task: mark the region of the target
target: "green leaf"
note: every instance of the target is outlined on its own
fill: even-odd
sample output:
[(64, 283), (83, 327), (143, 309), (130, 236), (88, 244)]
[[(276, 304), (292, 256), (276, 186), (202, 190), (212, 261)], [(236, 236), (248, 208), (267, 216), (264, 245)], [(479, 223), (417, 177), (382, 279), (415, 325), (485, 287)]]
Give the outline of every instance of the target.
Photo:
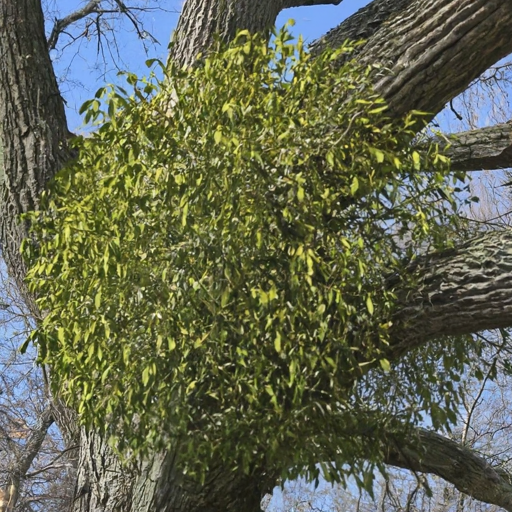
[(389, 372), (390, 370), (390, 362), (386, 359), (380, 359), (379, 362), (381, 367), (385, 372)]
[(413, 151), (412, 154), (413, 161), (414, 165), (414, 167), (416, 170), (420, 170), (421, 166), (421, 161), (419, 153), (417, 151)]
[(384, 152), (376, 148), (371, 148), (371, 151), (375, 158), (378, 163), (383, 163), (384, 161), (385, 156)]
[(150, 369), (149, 367), (145, 367), (142, 372), (142, 384), (145, 386), (147, 386), (151, 377)]
[(101, 302), (101, 289), (96, 293), (95, 300), (95, 306), (98, 310), (100, 308)]
[(367, 309), (371, 316), (374, 312), (374, 307), (373, 302), (370, 296), (367, 296), (366, 301), (366, 305)]
[(280, 353), (281, 351), (281, 336), (279, 332), (277, 332), (274, 341), (274, 347), (277, 353)]
[(357, 177), (358, 176), (354, 176), (350, 189), (351, 195), (355, 195), (357, 191), (359, 188), (359, 181)]

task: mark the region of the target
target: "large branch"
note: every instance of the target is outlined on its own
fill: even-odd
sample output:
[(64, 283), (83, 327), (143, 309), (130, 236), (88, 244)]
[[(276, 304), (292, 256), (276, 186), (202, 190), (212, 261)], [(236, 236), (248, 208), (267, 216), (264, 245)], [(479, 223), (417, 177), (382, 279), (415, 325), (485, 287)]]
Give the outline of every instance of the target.
[[(506, 35), (510, 33), (512, 22), (512, 3), (507, 0), (449, 0), (413, 0), (375, 0), (311, 45), (311, 52), (316, 53), (328, 47), (338, 47), (347, 39), (368, 41), (360, 51), (359, 59), (369, 63), (380, 63), (391, 71), (376, 81), (376, 87), (388, 101), (394, 115), (401, 115), (410, 110), (423, 110), (434, 114), (441, 110), (447, 102), (461, 92), (490, 66), (512, 51), (512, 39)], [(507, 123), (469, 132), (457, 134), (448, 153), (455, 168), (465, 170), (506, 168), (512, 166), (512, 124)]]
[(468, 171), (487, 169), (500, 169), (512, 167), (512, 122), (502, 124), (498, 124), (493, 126), (460, 133), (449, 136), (451, 147), (445, 152), (451, 159), (453, 168)]
[(418, 429), (415, 435), (407, 437), (402, 436), (398, 439), (392, 436), (388, 439), (385, 462), (391, 465), (417, 472), (434, 474), (453, 484), (459, 490), (482, 502), (496, 505), (508, 511), (512, 512), (512, 476), (500, 467), (490, 465), (484, 458), (474, 451), (436, 433), (425, 429)]
[[(395, 361), (405, 352), (424, 343), (429, 339), (474, 333), (485, 330), (512, 326), (512, 230), (508, 230), (489, 232), (468, 241), (457, 248), (428, 255), (417, 262), (410, 268), (415, 280), (414, 288), (408, 291), (403, 289), (398, 292), (400, 302), (395, 319), (388, 356)], [(390, 277), (389, 286), (401, 285)]]
[(320, 51), (327, 46), (337, 47), (347, 39), (368, 39), (357, 57), (363, 62), (382, 65), (390, 71), (376, 79), (376, 88), (387, 100), (394, 115), (399, 116), (412, 110), (421, 110), (435, 115), (451, 99), (467, 88), (470, 83), (496, 62), (512, 52), (512, 39), (510, 35), (512, 23), (512, 2), (505, 0), (376, 0), (329, 33), (312, 46), (313, 51)]
[(282, 9), (296, 7), (306, 6), (329, 5), (338, 5), (344, 0), (282, 0)]
[(310, 45), (310, 51), (314, 54), (318, 54), (328, 48), (337, 48), (341, 46), (348, 40), (357, 41), (368, 40), (382, 28), (384, 24), (396, 14), (405, 9), (411, 0), (374, 0), (351, 16), (347, 18), (337, 27), (331, 30)]
[(173, 61), (183, 65), (192, 65), (199, 54), (203, 55), (211, 49), (217, 35), (226, 41), (231, 41), (238, 30), (247, 30), (253, 33), (269, 33), (270, 28), (274, 26), (277, 16), (283, 10), (291, 7), (333, 4), (337, 5), (344, 0), (260, 0), (256, 1), (226, 0), (186, 0), (172, 41), (170, 57)]
[[(512, 39), (504, 34), (510, 34), (512, 19), (512, 3), (507, 0), (482, 0), (477, 2), (473, 0), (431, 0), (427, 2), (420, 0), (375, 0), (311, 45), (311, 52), (317, 53), (328, 47), (339, 47), (347, 40), (368, 40), (361, 50), (360, 58), (366, 62), (384, 64), (392, 73), (376, 82), (377, 88), (387, 99), (394, 114), (399, 115), (413, 109), (436, 113), (442, 109), (447, 102), (461, 92), (476, 78), (498, 60), (512, 51)], [(512, 123), (508, 123), (458, 134), (452, 138), (448, 152), (454, 168), (464, 170), (494, 169), (512, 167)]]

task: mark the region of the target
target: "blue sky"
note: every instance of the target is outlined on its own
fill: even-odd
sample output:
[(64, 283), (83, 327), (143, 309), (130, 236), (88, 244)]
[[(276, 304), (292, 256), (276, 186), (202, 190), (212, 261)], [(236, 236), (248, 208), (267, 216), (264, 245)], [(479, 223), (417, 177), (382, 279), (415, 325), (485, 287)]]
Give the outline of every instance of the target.
[[(62, 36), (57, 49), (51, 52), (57, 74), (61, 83), (61, 90), (67, 103), (70, 129), (78, 131), (83, 122), (77, 112), (82, 103), (93, 96), (97, 89), (105, 84), (118, 81), (117, 74), (120, 69), (142, 75), (148, 72), (144, 63), (149, 58), (165, 59), (171, 34), (177, 24), (181, 2), (177, 0), (161, 1), (166, 10), (149, 12), (143, 18), (145, 28), (157, 39), (158, 44), (151, 44), (146, 40), (147, 54), (142, 41), (138, 40), (132, 26), (126, 22), (117, 22), (113, 25), (117, 46), (105, 47), (106, 59), (98, 55), (97, 38), (88, 39), (83, 37), (71, 45), (69, 37)], [(297, 35), (302, 34), (306, 42), (312, 42), (369, 2), (369, 0), (345, 0), (338, 6), (321, 6), (294, 8), (283, 11), (276, 22), (277, 26), (281, 26), (292, 17), (296, 22), (293, 32)], [(55, 9), (47, 11), (47, 19), (52, 20), (56, 17), (61, 18), (83, 6), (84, 2), (77, 0), (56, 0), (51, 4)], [(75, 36), (82, 32), (83, 26), (79, 25), (68, 32)], [(117, 64), (110, 58), (109, 50), (115, 55), (118, 51)], [(47, 27), (47, 32), (52, 29), (51, 21)]]

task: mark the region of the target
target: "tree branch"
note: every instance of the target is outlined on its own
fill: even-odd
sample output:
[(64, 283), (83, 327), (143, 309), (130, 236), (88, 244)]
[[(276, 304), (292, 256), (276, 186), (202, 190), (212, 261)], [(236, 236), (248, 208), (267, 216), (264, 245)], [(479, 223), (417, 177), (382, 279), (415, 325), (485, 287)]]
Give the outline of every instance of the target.
[[(414, 290), (398, 290), (399, 304), (393, 321), (392, 338), (387, 355), (389, 359), (396, 360), (407, 351), (424, 343), (429, 339), (468, 334), (490, 329), (509, 327), (512, 323), (512, 229), (490, 232), (468, 241), (457, 248), (438, 253), (433, 253), (420, 259), (409, 270), (415, 277)], [(388, 282), (391, 287), (400, 286), (400, 282), (391, 277)]]
[(327, 5), (338, 5), (344, 0), (284, 0), (282, 9), (288, 8), (304, 6)]
[(375, 0), (312, 45), (312, 51), (317, 52), (326, 47), (338, 47), (347, 39), (367, 39), (367, 43), (361, 47), (358, 59), (363, 63), (378, 64), (391, 71), (376, 78), (375, 88), (387, 101), (394, 116), (399, 117), (412, 110), (420, 110), (434, 115), (444, 108), (445, 104), (465, 89), (475, 79), (496, 62), (512, 52), (512, 40), (509, 36), (512, 23), (512, 4), (507, 0)]
[(453, 168), (463, 170), (469, 171), (486, 169), (487, 170), (508, 168), (512, 167), (512, 121), (505, 123), (470, 131), (449, 135), (451, 146), (445, 153), (451, 158)]
[(75, 11), (62, 19), (56, 19), (52, 30), (48, 40), (48, 49), (51, 50), (55, 49), (60, 35), (72, 24), (86, 17), (92, 13), (96, 13), (99, 12), (98, 8), (102, 0), (90, 0), (84, 7)]
[(48, 407), (41, 415), (36, 426), (31, 432), (26, 443), (23, 447), (21, 454), (16, 460), (14, 465), (10, 467), (10, 481), (6, 494), (9, 498), (5, 500), (9, 506), (9, 510), (13, 510), (19, 495), (21, 482), (27, 473), (39, 451), (50, 427), (54, 421), (51, 407)]
[(418, 429), (415, 436), (397, 438), (393, 436), (388, 437), (387, 451), (385, 455), (385, 463), (416, 472), (434, 474), (453, 484), (459, 491), (463, 492), (480, 501), (499, 506), (508, 511), (512, 512), (512, 476), (500, 467), (492, 466), (481, 456), (474, 451), (462, 446), (458, 443), (432, 431), (424, 429)]
[[(377, 87), (390, 103), (392, 113), (401, 115), (410, 110), (419, 109), (435, 113), (495, 62), (512, 51), (512, 40), (505, 44), (497, 42), (471, 54), (478, 52), (478, 62), (459, 62), (460, 72), (454, 70), (449, 62), (462, 52), (460, 46), (467, 44), (469, 38), (479, 46), (485, 43), (488, 32), (508, 33), (512, 17), (512, 5), (504, 0), (489, 2), (468, 0), (456, 3), (439, 0), (432, 0), (419, 6), (418, 0), (375, 0), (312, 44), (310, 50), (314, 55), (329, 47), (339, 47), (347, 40), (368, 40), (361, 50), (360, 58), (367, 62), (380, 62), (390, 67), (392, 73), (376, 83)], [(447, 152), (454, 168), (464, 170), (494, 169), (512, 167), (512, 122), (448, 136), (452, 143)], [(431, 36), (436, 32), (436, 44), (428, 47)], [(458, 35), (452, 33), (451, 26), (457, 27)], [(436, 71), (428, 73), (429, 68)], [(432, 86), (433, 90), (425, 90)]]
[[(84, 7), (73, 12), (64, 18), (55, 20), (54, 25), (48, 40), (48, 49), (52, 50), (56, 48), (60, 35), (64, 33), (68, 27), (92, 14), (97, 14), (96, 25), (102, 15), (109, 14), (118, 14), (125, 15), (133, 26), (139, 39), (149, 38), (156, 43), (156, 39), (142, 28), (142, 24), (138, 20), (134, 12), (139, 11), (149, 11), (158, 8), (146, 7), (135, 7), (127, 6), (122, 0), (112, 0), (118, 7), (110, 8), (101, 8), (102, 0), (90, 0)], [(87, 25), (81, 36), (86, 35), (89, 29)], [(101, 32), (99, 27), (97, 30), (99, 38)]]
[(343, 21), (339, 26), (331, 30), (310, 45), (310, 51), (314, 54), (318, 54), (328, 48), (337, 48), (343, 45), (346, 40), (360, 41), (361, 40), (369, 40), (392, 16), (406, 8), (410, 2), (409, 0), (374, 0), (351, 16)]

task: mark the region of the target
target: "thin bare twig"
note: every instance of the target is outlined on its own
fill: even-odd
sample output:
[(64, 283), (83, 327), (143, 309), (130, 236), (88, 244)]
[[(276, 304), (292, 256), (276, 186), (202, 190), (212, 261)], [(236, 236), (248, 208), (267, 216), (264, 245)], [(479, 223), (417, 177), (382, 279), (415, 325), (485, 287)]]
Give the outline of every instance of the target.
[(59, 37), (68, 26), (86, 17), (92, 13), (96, 13), (99, 12), (99, 5), (101, 4), (101, 0), (92, 0), (82, 8), (75, 11), (62, 19), (56, 19), (54, 26), (48, 40), (48, 49), (51, 50), (55, 49), (58, 41)]

